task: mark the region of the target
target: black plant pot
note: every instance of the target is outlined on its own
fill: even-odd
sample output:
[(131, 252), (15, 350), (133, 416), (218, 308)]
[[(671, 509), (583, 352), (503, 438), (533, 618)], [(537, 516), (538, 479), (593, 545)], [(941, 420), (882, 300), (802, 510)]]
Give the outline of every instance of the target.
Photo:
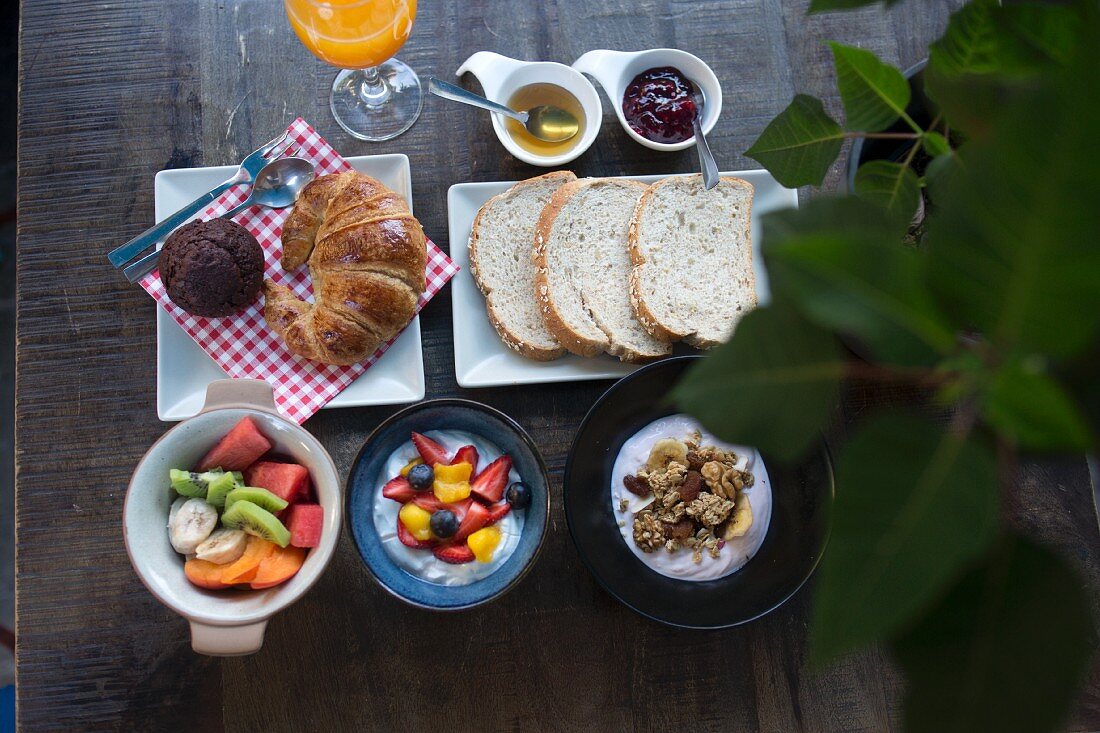
[[(854, 192), (856, 173), (860, 165), (871, 160), (885, 160), (893, 162), (901, 162), (912, 144), (912, 140), (876, 139), (857, 138), (852, 145), (848, 164), (847, 179), (849, 192)], [(924, 94), (923, 81), (923, 71), (928, 62), (926, 58), (904, 72), (904, 76), (909, 80), (912, 93), (910, 102), (906, 111), (915, 122), (925, 128), (932, 122), (929, 102)], [(884, 132), (899, 133), (912, 132), (911, 128), (900, 119), (896, 124)], [(919, 152), (913, 166), (920, 172), (922, 168), (922, 161), (918, 159), (924, 154)]]

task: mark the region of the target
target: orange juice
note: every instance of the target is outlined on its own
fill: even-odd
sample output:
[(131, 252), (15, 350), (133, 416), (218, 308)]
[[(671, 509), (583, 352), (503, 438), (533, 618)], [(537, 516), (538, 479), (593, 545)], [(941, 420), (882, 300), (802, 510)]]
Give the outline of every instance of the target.
[(285, 0), (285, 7), (290, 24), (303, 44), (316, 56), (329, 64), (346, 69), (361, 69), (375, 66), (394, 56), (410, 36), (416, 12), (416, 0)]

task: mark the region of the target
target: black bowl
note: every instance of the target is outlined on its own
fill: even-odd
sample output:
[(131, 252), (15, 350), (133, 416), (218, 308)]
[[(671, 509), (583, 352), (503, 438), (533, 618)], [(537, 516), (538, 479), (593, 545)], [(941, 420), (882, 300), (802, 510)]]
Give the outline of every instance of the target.
[(579, 429), (566, 466), (563, 491), (567, 523), (580, 556), (600, 584), (618, 600), (644, 616), (672, 626), (703, 629), (723, 628), (751, 621), (779, 607), (797, 591), (812, 574), (822, 555), (829, 530), (828, 515), (835, 491), (831, 459), (823, 442), (806, 458), (793, 467), (763, 455), (772, 487), (772, 512), (768, 531), (758, 552), (741, 569), (726, 577), (707, 581), (676, 580), (657, 573), (634, 556), (621, 535), (612, 510), (610, 480), (615, 459), (626, 440), (652, 421), (679, 411), (664, 398), (698, 355), (661, 360), (619, 381), (596, 402)]

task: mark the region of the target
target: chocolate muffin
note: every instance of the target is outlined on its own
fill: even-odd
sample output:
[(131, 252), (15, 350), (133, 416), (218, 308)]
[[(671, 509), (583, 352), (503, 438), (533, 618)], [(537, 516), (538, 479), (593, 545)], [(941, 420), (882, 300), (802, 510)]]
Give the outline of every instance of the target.
[(260, 244), (245, 227), (227, 219), (215, 219), (207, 221), (193, 221), (181, 227), (171, 234), (163, 247), (159, 261), (160, 274), (169, 296), (174, 303), (192, 315), (208, 317), (222, 317), (235, 314), (253, 302), (262, 284), (264, 269), (264, 258)]

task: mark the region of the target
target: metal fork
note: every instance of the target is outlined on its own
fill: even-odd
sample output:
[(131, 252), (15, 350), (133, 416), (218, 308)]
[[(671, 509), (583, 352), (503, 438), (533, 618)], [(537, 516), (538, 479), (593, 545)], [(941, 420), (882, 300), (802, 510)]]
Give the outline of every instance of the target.
[(210, 191), (108, 254), (109, 261), (116, 267), (121, 267), (175, 229), (186, 222), (195, 214), (210, 204), (225, 191), (234, 186), (252, 182), (259, 171), (268, 160), (278, 158), (292, 145), (293, 141), (287, 142), (290, 131), (288, 130), (281, 135), (249, 154), (241, 163), (233, 176)]

